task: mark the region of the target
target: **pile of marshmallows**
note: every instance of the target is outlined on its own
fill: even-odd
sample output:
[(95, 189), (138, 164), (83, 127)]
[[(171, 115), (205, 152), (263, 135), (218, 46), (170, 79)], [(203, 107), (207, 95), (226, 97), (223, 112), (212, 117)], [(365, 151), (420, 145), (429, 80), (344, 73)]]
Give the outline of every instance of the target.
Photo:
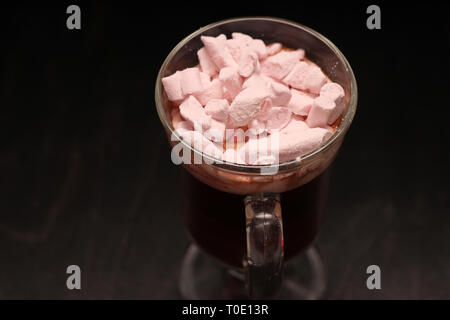
[[(313, 63), (305, 60), (304, 49), (292, 50), (283, 49), (281, 43), (273, 43), (266, 46), (263, 41), (241, 33), (233, 33), (231, 40), (222, 34), (216, 37), (201, 36), (204, 47), (197, 51), (199, 66), (181, 70), (161, 80), (168, 98), (175, 106), (172, 112), (172, 123), (178, 134), (186, 141), (196, 148), (213, 157), (224, 161), (251, 165), (271, 164), (277, 161), (282, 162), (295, 159), (319, 146), (331, 136), (333, 130), (329, 125), (333, 124), (345, 109), (343, 88), (339, 84), (329, 81), (319, 67)], [(251, 132), (246, 140), (236, 146), (235, 129), (242, 129)], [(261, 146), (253, 151), (250, 145), (255, 146), (254, 141), (258, 141), (272, 150), (261, 152)], [(275, 132), (278, 139), (276, 144), (272, 142), (264, 144)], [(223, 147), (225, 141), (233, 141), (230, 148)]]

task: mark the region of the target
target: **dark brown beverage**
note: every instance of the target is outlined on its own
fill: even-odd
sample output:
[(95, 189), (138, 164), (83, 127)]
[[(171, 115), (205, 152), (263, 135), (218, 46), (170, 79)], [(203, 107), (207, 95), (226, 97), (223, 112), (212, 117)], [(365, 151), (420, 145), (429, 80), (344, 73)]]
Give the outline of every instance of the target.
[[(186, 227), (193, 241), (205, 252), (228, 265), (238, 268), (242, 268), (242, 262), (246, 252), (246, 238), (244, 206), (244, 196), (222, 192), (210, 187), (191, 176), (185, 169), (181, 168), (180, 171), (183, 211)], [(326, 209), (330, 177), (330, 167), (321, 174), (308, 183), (291, 191), (281, 193), (282, 213), (284, 236), (284, 256), (286, 261), (305, 250), (315, 239), (321, 226)]]

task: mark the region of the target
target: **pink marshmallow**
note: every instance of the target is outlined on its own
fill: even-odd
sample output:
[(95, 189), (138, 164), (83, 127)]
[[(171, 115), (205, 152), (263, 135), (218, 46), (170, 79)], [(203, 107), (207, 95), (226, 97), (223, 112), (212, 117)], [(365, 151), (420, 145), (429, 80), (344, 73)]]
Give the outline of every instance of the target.
[(221, 34), (217, 36), (216, 39), (223, 43), (227, 40), (226, 36), (225, 34)]
[(243, 54), (245, 50), (250, 49), (254, 51), (258, 54), (258, 50), (262, 55), (264, 54), (263, 49), (260, 48), (260, 44), (258, 42), (254, 43), (252, 42), (256, 41), (249, 36), (241, 33), (232, 33), (233, 38), (226, 41), (226, 46), (230, 52), (236, 62), (239, 63)]
[(306, 80), (305, 87), (305, 89), (312, 93), (319, 94), (319, 93), (321, 89), (327, 82), (328, 81), (325, 75), (319, 67), (315, 65), (311, 66), (310, 67), (310, 71)]
[(184, 141), (193, 147), (201, 151), (203, 147), (203, 142), (205, 139), (201, 132), (190, 130), (177, 130), (177, 131)]
[(304, 120), (299, 117), (292, 115), (290, 120), (289, 122), (280, 132), (281, 135), (285, 135), (298, 133), (304, 130), (309, 129), (309, 127)]
[(180, 77), (181, 87), (184, 95), (189, 95), (194, 94), (199, 92), (203, 90), (202, 82), (200, 76), (200, 72), (198, 68), (194, 67), (195, 68), (187, 68), (180, 72)]
[(304, 61), (300, 61), (294, 65), (292, 69), (289, 73), (282, 81), (294, 88), (309, 91), (313, 93), (318, 94), (322, 86), (327, 83), (326, 77), (318, 66), (314, 65), (310, 65)]
[(205, 138), (206, 141), (209, 141), (209, 143), (205, 142), (204, 143), (203, 151), (202, 152), (216, 159), (221, 160), (222, 160), (223, 152), (223, 148), (220, 147)]
[(339, 115), (337, 112), (337, 105), (333, 100), (326, 96), (320, 96), (314, 100), (313, 104), (306, 120), (307, 124), (311, 127), (322, 127), (328, 124), (332, 124), (336, 120)]
[(266, 131), (266, 123), (263, 121), (256, 118), (254, 119), (252, 119), (248, 124), (248, 129), (252, 131), (253, 134), (260, 134), (265, 131)]
[(206, 73), (204, 72), (200, 72), (200, 78), (202, 86), (202, 90), (205, 86), (206, 88), (211, 82), (210, 76)]
[(293, 160), (312, 151), (320, 146), (323, 142), (327, 140), (331, 134), (329, 130), (322, 128), (309, 128), (311, 129), (306, 129), (299, 132), (291, 132), (290, 134), (280, 135), (279, 144), (279, 159), (280, 163), (291, 160)]
[(180, 71), (176, 72), (170, 76), (162, 78), (162, 83), (169, 100), (172, 101), (179, 101), (184, 99), (185, 95), (182, 90), (181, 83)]
[(258, 86), (263, 88), (267, 87), (266, 86), (267, 81), (260, 75), (255, 73), (245, 80), (242, 86), (242, 89), (246, 89), (246, 88)]
[(191, 122), (194, 126), (194, 128), (197, 126), (201, 126), (202, 129), (205, 130), (209, 128), (211, 124), (211, 116), (207, 115), (204, 109), (194, 96), (189, 96), (179, 107), (181, 116), (185, 119)]
[(223, 93), (222, 84), (220, 80), (219, 79), (215, 79), (211, 81), (211, 82), (208, 86), (204, 87), (203, 87), (202, 91), (196, 94), (195, 95), (195, 96), (202, 105), (206, 105), (209, 100), (214, 99), (222, 99), (223, 97)]
[(259, 157), (258, 150), (258, 137), (256, 136), (252, 136), (248, 141), (243, 144), (237, 149), (237, 153), (241, 159), (242, 159), (248, 164), (252, 164), (257, 161), (258, 157)]
[(241, 128), (233, 128), (228, 125), (226, 127), (225, 134), (226, 144), (226, 148), (235, 147), (239, 147), (245, 143), (246, 135), (248, 136), (249, 131), (245, 131)]
[(237, 40), (241, 42), (247, 46), (250, 46), (253, 40), (254, 39), (250, 36), (242, 33), (237, 32), (233, 32), (232, 34), (232, 38)]
[(175, 130), (179, 131), (182, 130), (189, 130), (187, 131), (193, 130), (193, 126), (191, 122), (189, 121), (184, 120), (181, 116), (180, 112), (178, 108), (174, 108), (171, 113), (172, 117), (172, 124)]
[(175, 126), (176, 131), (180, 132), (180, 131), (184, 130), (185, 131), (190, 131), (194, 129), (192, 123), (189, 121), (185, 120), (177, 124), (176, 128)]
[(320, 91), (320, 95), (329, 97), (333, 100), (336, 100), (345, 96), (345, 92), (342, 86), (337, 83), (333, 82), (329, 82), (322, 87)]
[(315, 99), (312, 106), (307, 119), (307, 122), (310, 127), (322, 127), (333, 124), (338, 118), (345, 108), (344, 99), (345, 93), (343, 89), (339, 84), (333, 83), (329, 83), (324, 86), (319, 97)]
[(241, 41), (240, 41), (237, 39), (227, 39), (225, 45), (228, 50), (232, 56), (235, 61), (238, 62), (240, 61), (241, 53), (244, 46)]
[(281, 43), (272, 43), (267, 46), (266, 49), (268, 55), (274, 55), (279, 52), (281, 51), (282, 47)]
[(302, 116), (307, 116), (312, 106), (314, 99), (312, 96), (306, 93), (293, 89), (291, 89), (292, 96), (289, 102), (288, 107), (294, 114)]
[(224, 141), (226, 125), (222, 122), (212, 119), (211, 120), (211, 127), (207, 130), (204, 132), (204, 136), (209, 140), (215, 142), (222, 142)]
[(267, 49), (263, 40), (259, 39), (256, 39), (252, 40), (249, 46), (252, 49), (256, 52), (259, 59), (261, 59), (261, 60), (266, 58), (268, 54), (267, 53)]
[(171, 112), (171, 120), (174, 128), (176, 128), (176, 125), (181, 122), (184, 121), (182, 118), (178, 108), (173, 108)]
[(267, 159), (271, 158), (274, 162), (279, 157), (276, 153), (277, 149), (274, 145), (275, 139), (272, 135), (270, 136), (265, 135), (261, 136), (256, 136), (252, 137), (242, 146), (238, 149), (238, 153), (242, 159), (244, 159), (246, 163), (254, 165), (265, 164), (269, 164), (262, 159)]
[(288, 87), (282, 84), (275, 81), (273, 81), (268, 84), (269, 87), (270, 97), (274, 105), (283, 106), (288, 106), (288, 104), (291, 98), (292, 94)]
[(284, 78), (298, 61), (304, 57), (304, 50), (300, 49), (295, 51), (283, 51), (276, 54), (267, 58), (262, 66), (261, 71), (262, 73), (275, 79), (280, 80)]
[(250, 87), (245, 89), (238, 94), (233, 101), (229, 109), (229, 121), (231, 125), (236, 126), (241, 126), (245, 125), (257, 114), (261, 107), (264, 101), (268, 96), (267, 92), (264, 88), (256, 87)]
[(172, 111), (172, 124), (174, 128), (179, 134), (183, 131), (190, 131), (194, 130), (194, 128), (191, 122), (183, 119), (178, 108), (174, 108)]
[(201, 40), (203, 43), (209, 56), (211, 59), (219, 69), (226, 67), (233, 67), (237, 68), (238, 66), (236, 62), (233, 58), (231, 54), (228, 50), (225, 44), (227, 40), (223, 40), (219, 38), (210, 37), (206, 36), (201, 36)]
[(211, 76), (217, 73), (218, 71), (217, 67), (213, 61), (212, 61), (207, 52), (204, 46), (201, 49), (197, 51), (197, 54), (201, 70), (205, 73)]
[(207, 115), (209, 115), (214, 119), (225, 123), (227, 122), (229, 105), (228, 101), (224, 99), (213, 99), (209, 100), (205, 107), (205, 111)]
[(177, 131), (183, 139), (187, 143), (197, 150), (214, 158), (222, 160), (223, 150), (217, 146), (212, 142), (206, 138), (198, 131), (193, 131), (181, 130)]
[(258, 72), (260, 68), (257, 53), (253, 50), (249, 48), (247, 48), (242, 52), (241, 57), (239, 64), (239, 74), (244, 77), (250, 77), (253, 73)]
[(232, 102), (235, 96), (236, 95), (232, 95), (231, 91), (230, 93), (226, 88), (223, 88), (223, 98), (225, 99), (230, 103)]
[(268, 111), (272, 108), (272, 104), (271, 99), (267, 98), (269, 99), (265, 99), (262, 105), (260, 110), (256, 116), (257, 119), (264, 122), (268, 120), (270, 115)]
[(268, 119), (266, 123), (266, 128), (269, 130), (279, 130), (285, 127), (289, 122), (291, 118), (291, 111), (286, 107), (272, 107), (268, 112)]
[(241, 90), (243, 80), (236, 69), (231, 67), (225, 67), (227, 68), (222, 68), (220, 71), (219, 78), (222, 83), (223, 87), (227, 90), (230, 98), (233, 99)]
[(336, 104), (335, 111), (330, 118), (331, 123), (332, 123), (337, 120), (340, 114), (344, 111), (345, 107), (345, 94), (344, 89), (340, 85), (336, 83), (331, 82), (326, 84), (321, 88), (320, 92), (320, 96), (325, 96), (333, 100)]

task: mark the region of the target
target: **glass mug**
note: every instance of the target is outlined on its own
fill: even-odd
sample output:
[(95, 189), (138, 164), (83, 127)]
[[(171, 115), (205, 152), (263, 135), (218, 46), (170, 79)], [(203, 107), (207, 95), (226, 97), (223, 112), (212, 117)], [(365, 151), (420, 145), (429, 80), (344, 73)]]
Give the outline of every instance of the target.
[[(330, 173), (328, 168), (333, 161), (356, 112), (357, 100), (357, 85), (352, 69), (343, 54), (327, 39), (316, 31), (296, 23), (282, 19), (267, 17), (246, 17), (225, 20), (211, 24), (196, 31), (181, 41), (168, 55), (159, 72), (156, 83), (155, 96), (157, 111), (172, 146), (182, 142), (185, 150), (190, 150), (192, 157), (203, 157), (202, 164), (184, 164), (180, 171), (182, 200), (185, 224), (194, 243), (210, 256), (221, 262), (239, 278), (239, 271), (243, 271), (248, 298), (275, 298), (280, 291), (283, 261), (288, 260), (309, 247), (317, 236), (324, 214)], [(161, 79), (185, 68), (196, 66), (198, 62), (196, 53), (203, 45), (199, 36), (217, 36), (224, 33), (229, 39), (232, 32), (240, 32), (262, 40), (267, 44), (278, 42), (291, 49), (304, 48), (308, 58), (319, 66), (332, 81), (338, 83), (344, 88), (346, 107), (341, 122), (336, 131), (324, 144), (298, 159), (274, 165), (259, 166), (229, 163), (218, 161), (185, 143), (175, 132), (170, 120), (171, 106), (163, 89)], [(200, 295), (187, 294), (192, 298)], [(188, 282), (193, 279), (181, 279)]]

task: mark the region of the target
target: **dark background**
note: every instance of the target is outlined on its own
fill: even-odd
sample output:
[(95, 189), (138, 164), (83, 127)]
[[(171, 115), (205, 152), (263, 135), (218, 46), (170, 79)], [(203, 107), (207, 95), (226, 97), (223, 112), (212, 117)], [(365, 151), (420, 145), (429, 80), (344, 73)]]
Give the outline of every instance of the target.
[[(436, 2), (417, 5), (412, 2), (400, 3), (396, 6), (378, 2), (382, 12), (382, 29), (371, 31), (366, 28), (368, 2), (355, 5), (329, 4), (317, 1), (285, 3), (274, 1), (266, 4), (175, 2), (145, 4), (129, 2), (61, 2), (57, 4), (36, 1), (0, 5), (0, 298), (62, 298), (165, 299), (180, 298), (177, 283), (181, 260), (189, 243), (181, 222), (177, 170), (171, 162), (168, 144), (156, 113), (153, 94), (156, 75), (167, 54), (185, 36), (208, 23), (235, 16), (264, 15), (286, 18), (311, 27), (326, 36), (340, 48), (354, 69), (359, 88), (359, 102), (356, 117), (335, 163), (328, 216), (317, 245), (328, 266), (328, 288), (324, 299), (450, 299), (449, 130), (449, 80), (450, 7)], [(76, 264), (82, 268), (82, 291), (73, 292), (66, 289), (66, 266)], [(382, 291), (371, 291), (366, 288), (366, 267), (372, 264), (380, 265), (382, 273)], [(66, 28), (66, 7), (78, 3), (82, 12), (82, 30), (72, 32)]]

